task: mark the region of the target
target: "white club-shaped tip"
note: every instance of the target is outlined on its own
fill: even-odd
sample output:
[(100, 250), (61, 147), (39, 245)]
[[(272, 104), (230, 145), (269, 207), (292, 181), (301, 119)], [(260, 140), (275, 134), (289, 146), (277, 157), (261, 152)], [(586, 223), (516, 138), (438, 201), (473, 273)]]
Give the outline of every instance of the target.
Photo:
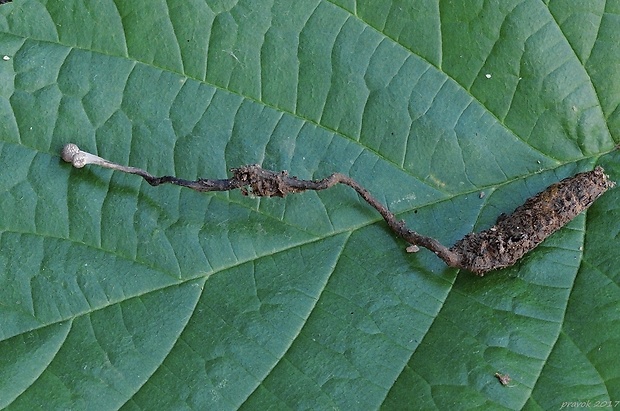
[(97, 164), (101, 165), (104, 161), (99, 157), (89, 153), (80, 150), (78, 146), (72, 143), (64, 145), (61, 155), (64, 161), (71, 163), (75, 168), (81, 168), (88, 164)]
[(64, 146), (61, 153), (62, 159), (66, 162), (72, 163), (74, 158), (80, 151), (79, 147), (73, 143), (69, 143)]

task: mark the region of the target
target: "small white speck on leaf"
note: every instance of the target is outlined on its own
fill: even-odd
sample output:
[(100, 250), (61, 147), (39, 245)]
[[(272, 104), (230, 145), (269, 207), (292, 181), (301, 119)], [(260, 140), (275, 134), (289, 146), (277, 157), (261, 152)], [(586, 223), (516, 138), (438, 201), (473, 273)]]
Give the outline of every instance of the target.
[(493, 76), (489, 73), (488, 73), (484, 76), (488, 79), (489, 79)]
[(481, 199), (485, 197), (485, 195), (486, 195), (484, 191), (481, 191), (479, 194), (479, 198)]
[(415, 253), (419, 251), (420, 250), (418, 246), (413, 244), (411, 244), (406, 248), (406, 252), (409, 253)]
[(8, 61), (12, 58), (10, 56), (6, 55), (4, 55), (3, 58), (4, 61)]

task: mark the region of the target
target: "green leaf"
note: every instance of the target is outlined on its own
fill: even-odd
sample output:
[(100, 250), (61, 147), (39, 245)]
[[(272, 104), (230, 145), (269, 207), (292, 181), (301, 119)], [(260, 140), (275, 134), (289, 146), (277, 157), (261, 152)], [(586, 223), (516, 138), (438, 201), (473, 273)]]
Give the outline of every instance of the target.
[[(450, 245), (469, 232), (489, 227), (500, 213), (510, 211), (549, 184), (600, 163), (615, 181), (620, 178), (620, 155), (614, 150), (620, 139), (620, 2), (492, 1), (483, 2), (379, 1), (134, 0), (64, 1), (18, 0), (0, 7), (0, 329), (0, 406), (10, 409), (370, 409), (455, 408), (558, 409), (567, 401), (620, 401), (620, 259), (616, 249), (620, 228), (620, 191), (614, 189), (515, 266), (481, 278), (449, 268), (428, 251), (409, 255), (375, 212), (346, 186), (278, 198), (246, 198), (238, 192), (203, 194), (172, 186), (152, 187), (137, 177), (94, 167), (76, 170), (59, 160), (59, 149), (69, 141), (113, 161), (184, 178), (226, 178), (229, 168), (254, 163), (304, 178), (320, 178), (339, 171), (356, 179), (416, 230)], [(502, 387), (494, 373), (509, 374), (510, 384)]]

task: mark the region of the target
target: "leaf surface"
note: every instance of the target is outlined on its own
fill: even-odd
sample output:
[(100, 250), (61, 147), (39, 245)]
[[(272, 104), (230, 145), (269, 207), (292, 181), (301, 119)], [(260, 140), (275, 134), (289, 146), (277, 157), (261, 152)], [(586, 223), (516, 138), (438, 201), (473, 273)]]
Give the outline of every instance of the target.
[[(620, 225), (619, 190), (612, 190), (515, 266), (481, 278), (449, 268), (428, 251), (408, 255), (377, 214), (345, 186), (278, 198), (247, 198), (236, 192), (202, 194), (170, 186), (151, 187), (138, 177), (91, 167), (76, 171), (59, 159), (59, 150), (67, 141), (116, 162), (188, 179), (227, 177), (229, 168), (254, 163), (304, 178), (322, 178), (336, 171), (352, 176), (419, 232), (451, 245), (470, 231), (490, 227), (501, 212), (508, 212), (551, 183), (601, 164), (615, 181), (619, 179), (620, 103), (620, 6), (619, 2), (500, 1), (462, 5), (458, 2), (388, 1), (101, 0), (96, 2), (18, 0), (0, 7), (0, 109), (0, 347), (0, 406), (12, 409), (55, 408), (76, 409), (247, 409), (558, 408), (566, 401), (620, 400), (620, 259), (616, 251)], [(501, 386), (494, 373), (510, 374), (510, 387)]]

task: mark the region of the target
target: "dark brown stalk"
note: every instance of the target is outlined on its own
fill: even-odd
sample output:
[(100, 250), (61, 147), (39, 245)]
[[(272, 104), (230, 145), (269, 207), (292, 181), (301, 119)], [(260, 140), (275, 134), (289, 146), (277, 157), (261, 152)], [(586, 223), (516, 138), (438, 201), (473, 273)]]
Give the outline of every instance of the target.
[(202, 192), (241, 189), (243, 194), (264, 197), (284, 197), (288, 194), (298, 193), (308, 190), (325, 190), (339, 183), (351, 187), (371, 206), (378, 211), (393, 232), (413, 246), (422, 246), (432, 251), (449, 266), (468, 270), (481, 275), (492, 270), (512, 265), (527, 252), (535, 247), (546, 238), (591, 205), (593, 201), (614, 185), (599, 167), (590, 172), (582, 173), (553, 185), (544, 191), (529, 199), (511, 215), (500, 219), (496, 225), (482, 232), (469, 234), (449, 249), (435, 239), (421, 235), (410, 229), (361, 185), (349, 177), (339, 173), (335, 173), (321, 180), (304, 180), (289, 176), (286, 171), (276, 172), (264, 169), (258, 165), (248, 165), (232, 169), (233, 176), (229, 179), (211, 179), (185, 180), (170, 176), (156, 177), (139, 168), (122, 166), (80, 150), (75, 144), (67, 144), (62, 150), (62, 158), (78, 169), (89, 163), (141, 176), (151, 185), (174, 184)]

